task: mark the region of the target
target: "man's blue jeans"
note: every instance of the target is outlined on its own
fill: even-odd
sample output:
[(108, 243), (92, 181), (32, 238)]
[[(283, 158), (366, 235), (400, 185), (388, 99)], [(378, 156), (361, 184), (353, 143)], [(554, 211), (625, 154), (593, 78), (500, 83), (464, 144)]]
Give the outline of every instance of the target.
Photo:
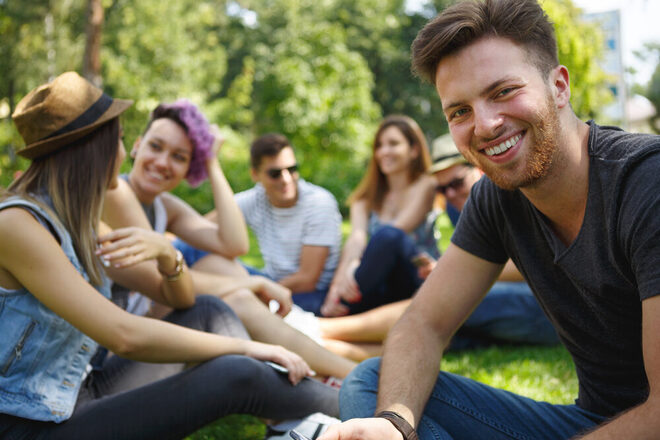
[(559, 343), (559, 339), (552, 325), (541, 308), (528, 285), (523, 282), (497, 282), (456, 333), (449, 348), (453, 350), (467, 349), (490, 345), (496, 343), (532, 344), (537, 345), (553, 345)]
[[(568, 439), (603, 422), (605, 418), (573, 405), (555, 405), (545, 402), (539, 402), (450, 373), (440, 372), (417, 429), (420, 440), (499, 440), (503, 439), (548, 440)], [(362, 363), (344, 380), (340, 393), (340, 419), (372, 417), (376, 409), (376, 400), (380, 362), (380, 358), (372, 358)]]

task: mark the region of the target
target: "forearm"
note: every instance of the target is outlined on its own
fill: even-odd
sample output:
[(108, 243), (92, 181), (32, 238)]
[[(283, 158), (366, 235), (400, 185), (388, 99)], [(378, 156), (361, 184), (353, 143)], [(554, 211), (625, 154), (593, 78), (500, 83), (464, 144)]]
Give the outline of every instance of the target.
[(301, 272), (297, 272), (279, 280), (278, 279), (278, 283), (287, 288), (291, 290), (291, 292), (296, 293), (311, 292), (316, 289), (316, 284), (318, 281), (318, 276), (315, 277)]
[(259, 282), (259, 277), (249, 276), (240, 277), (221, 275), (207, 272), (199, 271), (192, 269), (190, 271), (195, 292), (199, 294), (207, 294), (216, 296), (222, 298), (239, 289), (244, 288), (254, 291), (260, 287)]
[(234, 194), (224, 174), (217, 161), (213, 160), (213, 165), (210, 165), (208, 171), (215, 204), (215, 220), (218, 226), (218, 235), (220, 240), (225, 246), (225, 253), (227, 256), (236, 257), (243, 255), (249, 250), (249, 240), (246, 225), (242, 214), (234, 199)]
[(660, 404), (657, 397), (654, 399), (650, 398), (646, 402), (628, 411), (612, 420), (611, 422), (601, 425), (592, 431), (582, 436), (576, 438), (587, 440), (616, 440), (624, 438), (638, 439), (642, 440), (647, 439), (656, 439), (660, 430), (660, 423), (658, 416), (660, 409)]
[[(443, 348), (446, 344), (437, 334), (431, 331), (427, 325), (409, 310), (395, 326), (390, 333), (386, 343), (381, 369), (377, 409), (377, 413), (384, 410), (394, 411), (400, 414), (413, 426), (417, 425), (434, 384), (437, 379)], [(415, 346), (415, 350), (410, 350), (411, 346)]]
[[(164, 299), (164, 305), (177, 309), (182, 309), (191, 307), (195, 302), (195, 293), (192, 280), (185, 262), (179, 267), (177, 260), (177, 252), (174, 250), (174, 257), (168, 254), (157, 258), (158, 270), (162, 278), (159, 286), (160, 292)], [(172, 274), (172, 278), (167, 276)], [(175, 275), (178, 271), (178, 276)]]
[(202, 362), (226, 354), (246, 354), (248, 341), (199, 331), (177, 326), (161, 320), (141, 317), (130, 315), (122, 327), (124, 334), (130, 335), (117, 345), (113, 351), (119, 355), (126, 358), (146, 362)]
[(350, 266), (359, 263), (367, 243), (367, 238), (365, 234), (361, 232), (352, 233), (346, 241), (343, 248), (339, 263), (335, 271), (335, 276), (345, 273), (346, 269)]

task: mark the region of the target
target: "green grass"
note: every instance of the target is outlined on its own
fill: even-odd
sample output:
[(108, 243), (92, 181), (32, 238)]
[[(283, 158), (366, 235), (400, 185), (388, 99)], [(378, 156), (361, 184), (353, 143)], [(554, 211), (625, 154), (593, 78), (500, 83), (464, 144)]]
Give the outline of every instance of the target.
[[(577, 380), (571, 358), (563, 347), (521, 347), (502, 346), (447, 354), (443, 357), (442, 370), (468, 377), (481, 382), (535, 399), (557, 404), (571, 404), (577, 396)], [(189, 440), (262, 440), (266, 427), (255, 417), (244, 415), (233, 415), (219, 420), (188, 437)], [(452, 228), (447, 216), (442, 216), (437, 223), (441, 235), (441, 248), (446, 249), (452, 232)], [(250, 254), (243, 260), (248, 264), (259, 266), (262, 261), (253, 235), (251, 234)], [(341, 229), (345, 238), (348, 234), (350, 227), (345, 221)]]

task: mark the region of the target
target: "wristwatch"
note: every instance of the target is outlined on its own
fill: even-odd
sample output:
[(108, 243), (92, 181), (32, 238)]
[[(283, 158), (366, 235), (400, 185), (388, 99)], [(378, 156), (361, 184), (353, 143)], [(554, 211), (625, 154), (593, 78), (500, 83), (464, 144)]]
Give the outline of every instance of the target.
[(158, 267), (159, 272), (164, 276), (167, 281), (174, 281), (178, 280), (183, 272), (184, 264), (184, 259), (183, 255), (180, 250), (176, 250), (175, 262), (176, 264), (174, 271), (171, 273), (166, 273), (162, 271)]
[(393, 424), (396, 429), (403, 435), (404, 440), (418, 440), (417, 434), (414, 428), (399, 414), (393, 411), (381, 411), (374, 417), (382, 418), (386, 419)]

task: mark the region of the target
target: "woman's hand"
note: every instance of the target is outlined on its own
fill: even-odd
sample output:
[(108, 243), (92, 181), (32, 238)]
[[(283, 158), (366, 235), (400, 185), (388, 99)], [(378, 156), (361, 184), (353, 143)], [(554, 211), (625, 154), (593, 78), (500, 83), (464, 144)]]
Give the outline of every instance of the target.
[(245, 341), (248, 345), (246, 350), (245, 355), (263, 361), (270, 361), (282, 366), (288, 370), (288, 377), (291, 383), (295, 385), (301, 381), (305, 376), (311, 376), (315, 374), (310, 368), (308, 364), (298, 355), (279, 346), (252, 341)]
[(347, 267), (345, 271), (338, 271), (331, 285), (321, 310), (321, 314), (328, 317), (337, 316), (342, 316), (347, 314), (349, 310), (345, 305), (341, 303), (342, 298), (345, 302), (353, 303), (358, 302), (363, 299), (354, 275), (355, 270), (359, 262), (352, 264)]
[(207, 160), (207, 165), (209, 165), (218, 163), (218, 155), (221, 147), (225, 140), (225, 138), (222, 134), (217, 124), (212, 124), (210, 127), (210, 131), (214, 138), (213, 143), (211, 147), (211, 151)]
[(159, 268), (163, 268), (165, 272), (171, 272), (176, 265), (176, 253), (170, 242), (165, 236), (154, 231), (136, 227), (128, 227), (115, 230), (98, 238), (99, 247), (96, 252), (104, 261), (118, 268), (131, 266), (147, 260), (158, 259)]
[(284, 318), (291, 310), (292, 304), (291, 290), (267, 278), (260, 276), (251, 276), (250, 278), (258, 282), (252, 290), (261, 301), (268, 305), (270, 300), (274, 300), (279, 303), (279, 308), (276, 313)]

